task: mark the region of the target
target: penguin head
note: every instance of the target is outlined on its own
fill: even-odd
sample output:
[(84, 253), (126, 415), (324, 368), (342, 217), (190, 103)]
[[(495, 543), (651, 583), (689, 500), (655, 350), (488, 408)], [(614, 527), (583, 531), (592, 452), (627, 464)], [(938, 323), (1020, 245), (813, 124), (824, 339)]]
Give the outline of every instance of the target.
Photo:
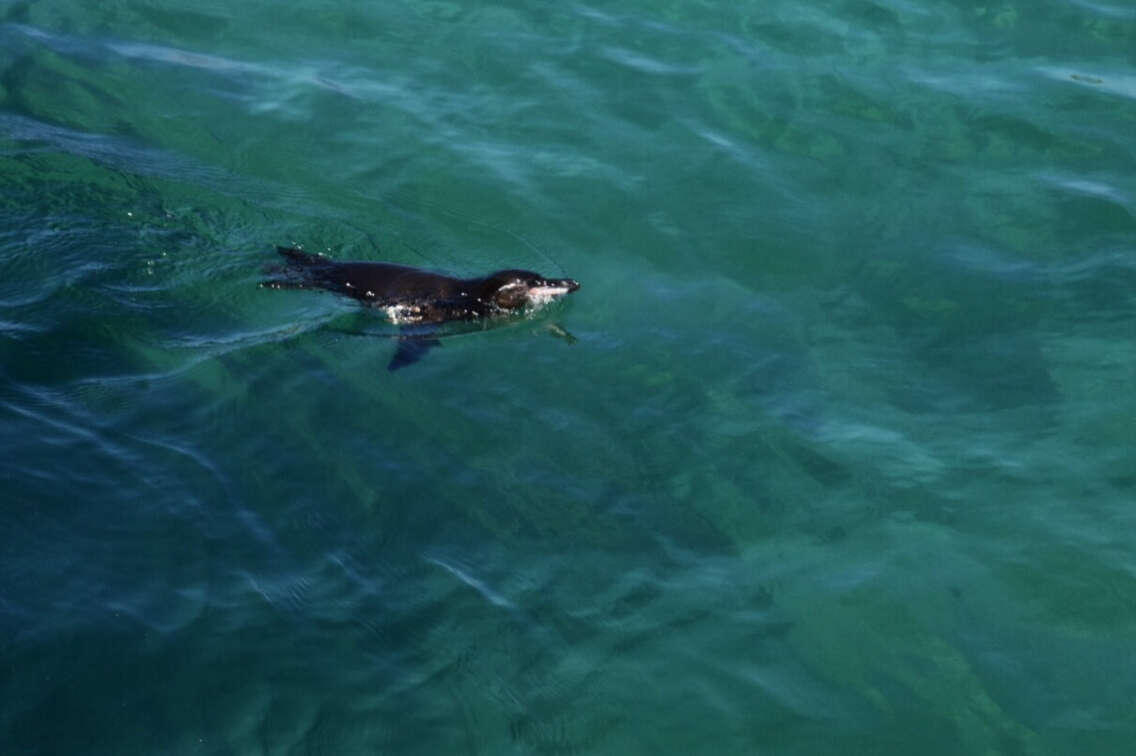
[(538, 307), (579, 289), (579, 283), (571, 279), (547, 279), (531, 271), (513, 269), (496, 272), (486, 278), (483, 291), (488, 294), (481, 299), (502, 310), (516, 310), (528, 307)]

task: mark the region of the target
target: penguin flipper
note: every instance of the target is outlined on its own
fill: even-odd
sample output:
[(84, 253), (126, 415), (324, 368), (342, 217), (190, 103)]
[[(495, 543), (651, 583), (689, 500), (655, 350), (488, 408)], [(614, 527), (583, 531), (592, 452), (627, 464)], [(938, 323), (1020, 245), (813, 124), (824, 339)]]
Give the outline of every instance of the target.
[(430, 349), (442, 345), (440, 340), (428, 335), (403, 335), (398, 338), (398, 346), (388, 366), (388, 371), (395, 371), (419, 361)]

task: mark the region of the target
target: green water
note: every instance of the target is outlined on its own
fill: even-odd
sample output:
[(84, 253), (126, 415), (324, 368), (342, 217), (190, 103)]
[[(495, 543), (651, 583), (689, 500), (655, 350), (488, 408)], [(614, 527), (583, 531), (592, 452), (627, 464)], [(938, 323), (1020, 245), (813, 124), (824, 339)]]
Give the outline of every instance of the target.
[[(1125, 754), (1136, 738), (1136, 8), (1123, 0), (535, 3), (0, 2), (0, 754)], [(326, 293), (258, 289), (274, 245), (289, 242), (342, 259), (387, 260), (469, 276), (513, 266), (579, 279), (581, 290), (543, 316), (455, 335), (407, 370), (387, 372), (394, 344), (378, 318)]]

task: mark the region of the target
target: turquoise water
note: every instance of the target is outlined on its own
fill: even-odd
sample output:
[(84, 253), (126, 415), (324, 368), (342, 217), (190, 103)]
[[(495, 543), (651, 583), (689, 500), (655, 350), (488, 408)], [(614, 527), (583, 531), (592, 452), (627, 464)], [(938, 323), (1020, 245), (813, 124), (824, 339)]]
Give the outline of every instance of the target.
[[(535, 3), (0, 2), (0, 754), (499, 754), (1129, 753), (1136, 730), (1136, 7), (1120, 0)], [(387, 372), (394, 344), (378, 319), (326, 293), (257, 289), (274, 245), (290, 242), (343, 259), (389, 260), (468, 276), (514, 266), (580, 279), (583, 288), (551, 314), (448, 337), (416, 366)]]

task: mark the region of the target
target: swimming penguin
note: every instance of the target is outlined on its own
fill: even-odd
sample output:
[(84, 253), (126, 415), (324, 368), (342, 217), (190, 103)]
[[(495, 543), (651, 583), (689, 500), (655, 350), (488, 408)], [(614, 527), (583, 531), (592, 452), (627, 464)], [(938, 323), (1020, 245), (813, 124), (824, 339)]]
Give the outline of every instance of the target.
[[(262, 281), (260, 285), (267, 288), (319, 288), (354, 298), (366, 306), (382, 310), (392, 323), (402, 326), (432, 326), (455, 321), (474, 321), (499, 317), (538, 308), (579, 289), (579, 283), (571, 279), (549, 279), (530, 271), (515, 269), (502, 270), (483, 277), (461, 279), (398, 264), (370, 262), (340, 262), (292, 248), (278, 247), (277, 252), (286, 260), (285, 265), (271, 270), (277, 277)], [(430, 347), (438, 345), (437, 339), (419, 334), (400, 336), (398, 349), (387, 368), (396, 370), (420, 359)]]

